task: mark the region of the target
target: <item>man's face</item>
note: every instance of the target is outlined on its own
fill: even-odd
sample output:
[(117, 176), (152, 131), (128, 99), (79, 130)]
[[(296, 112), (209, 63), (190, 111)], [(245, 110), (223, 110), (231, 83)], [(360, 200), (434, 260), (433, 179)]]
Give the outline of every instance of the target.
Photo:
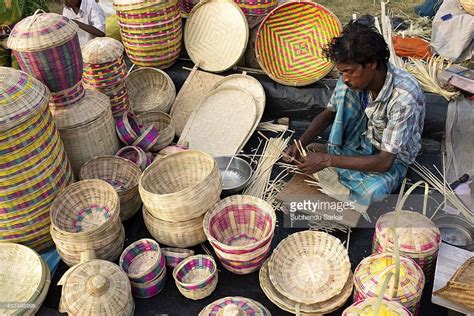
[(375, 73), (377, 62), (362, 65), (357, 63), (337, 63), (336, 67), (341, 74), (344, 82), (347, 86), (356, 91), (361, 91), (366, 90), (372, 81)]
[(65, 5), (68, 7), (72, 8), (78, 6), (79, 2), (79, 0), (65, 0)]

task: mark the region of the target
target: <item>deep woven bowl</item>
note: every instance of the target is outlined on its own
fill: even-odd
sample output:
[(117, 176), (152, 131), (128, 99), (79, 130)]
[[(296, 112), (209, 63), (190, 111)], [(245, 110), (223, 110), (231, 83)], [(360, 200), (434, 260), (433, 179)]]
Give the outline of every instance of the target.
[(165, 268), (165, 263), (159, 244), (155, 241), (151, 239), (141, 239), (131, 244), (123, 251), (119, 261), (119, 265), (124, 271), (132, 282), (139, 283), (149, 282), (157, 278), (162, 273)]
[(206, 297), (215, 289), (217, 282), (217, 269), (215, 261), (211, 256), (203, 255), (196, 255), (186, 259), (176, 266), (173, 272), (173, 277), (178, 288), (183, 295), (192, 299), (200, 299)]

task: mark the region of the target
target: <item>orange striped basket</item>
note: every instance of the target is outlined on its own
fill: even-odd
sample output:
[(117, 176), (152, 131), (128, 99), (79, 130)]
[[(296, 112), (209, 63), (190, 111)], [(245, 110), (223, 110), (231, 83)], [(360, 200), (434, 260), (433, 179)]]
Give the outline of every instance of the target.
[(278, 5), (278, 0), (233, 0), (241, 9), (243, 13), (247, 16), (261, 16), (266, 15)]
[(334, 66), (332, 62), (324, 57), (322, 50), (332, 39), (340, 34), (342, 29), (341, 23), (335, 15), (323, 6), (308, 1), (287, 2), (274, 9), (262, 22), (258, 31), (255, 47), (257, 59), (261, 67), (270, 78), (279, 83), (292, 86), (303, 86), (316, 82), (329, 73)]

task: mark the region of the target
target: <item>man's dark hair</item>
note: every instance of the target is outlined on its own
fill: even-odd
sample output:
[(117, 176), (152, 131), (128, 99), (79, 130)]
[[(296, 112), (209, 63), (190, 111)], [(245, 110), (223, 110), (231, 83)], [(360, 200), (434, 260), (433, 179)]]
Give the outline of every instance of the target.
[(325, 56), (334, 62), (343, 63), (356, 63), (364, 65), (376, 61), (377, 63), (377, 67), (379, 67), (389, 60), (390, 54), (389, 49), (382, 35), (377, 30), (373, 28), (351, 20), (344, 28), (340, 37), (335, 37), (327, 47), (323, 51)]

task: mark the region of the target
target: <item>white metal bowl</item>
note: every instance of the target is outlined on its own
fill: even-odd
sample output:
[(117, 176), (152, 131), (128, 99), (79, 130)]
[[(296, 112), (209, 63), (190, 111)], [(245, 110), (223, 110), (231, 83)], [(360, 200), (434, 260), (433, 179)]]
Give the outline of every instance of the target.
[[(222, 187), (223, 193), (228, 194), (237, 194), (246, 186), (250, 179), (252, 175), (253, 171), (249, 163), (243, 159), (238, 157), (233, 157), (233, 160), (231, 156), (220, 156), (215, 158), (216, 162), (217, 161), (221, 176), (222, 182)], [(232, 160), (229, 166), (229, 161)]]

